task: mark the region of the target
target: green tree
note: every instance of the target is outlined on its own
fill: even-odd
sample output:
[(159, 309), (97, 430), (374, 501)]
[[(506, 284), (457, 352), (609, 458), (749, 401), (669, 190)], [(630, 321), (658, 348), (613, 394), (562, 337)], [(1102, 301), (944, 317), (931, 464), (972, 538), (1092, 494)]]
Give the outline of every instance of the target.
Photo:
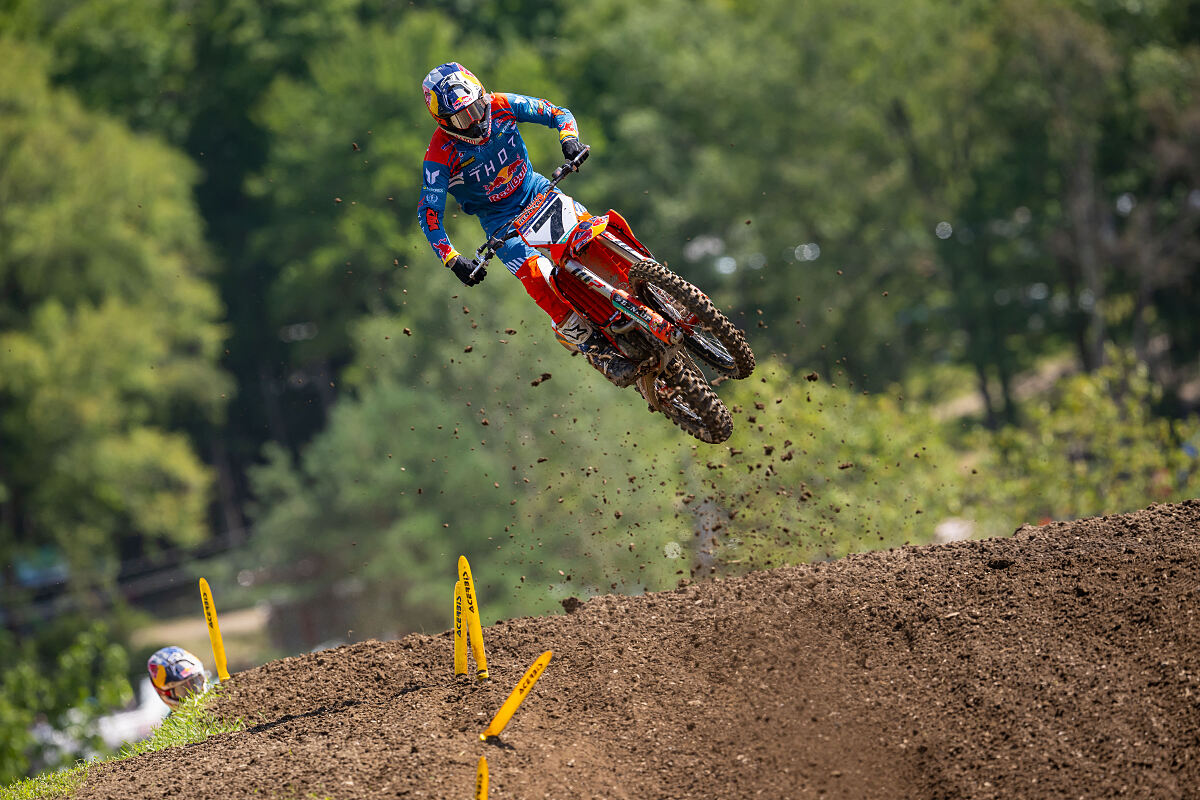
[(5, 44), (0, 96), (11, 111), (0, 124), (0, 152), (7, 154), (0, 176), (0, 281), (4, 286), (0, 363), (6, 539), (29, 543), (55, 541), (78, 579), (109, 571), (115, 536), (127, 531), (167, 540), (195, 542), (203, 536), (208, 477), (187, 442), (169, 426), (197, 415), (216, 417), (230, 386), (214, 366), (222, 338), (217, 300), (204, 275), (210, 266), (189, 192), (189, 163), (154, 140), (132, 136), (117, 123), (83, 111), (70, 95), (47, 88), (37, 52), (11, 42)]
[(1026, 410), (1027, 425), (1000, 430), (985, 451), (989, 457), (985, 467), (998, 481), (993, 502), (1011, 510), (1018, 523), (1128, 512), (1154, 502), (1176, 502), (1200, 494), (1200, 460), (1195, 452), (1200, 443), (1200, 419), (1173, 420), (1157, 417), (1153, 410), (1161, 398), (1161, 389), (1151, 381), (1148, 366), (1137, 361), (1132, 353), (1110, 349), (1105, 366), (1091, 374), (1076, 375), (1061, 382), (1054, 390), (1031, 401)]
[(711, 477), (701, 483), (688, 505), (704, 526), (698, 531), (709, 543), (708, 559), (718, 568), (732, 571), (839, 557), (856, 551), (930, 542), (941, 523), (952, 521), (975, 537), (1005, 535), (1021, 525), (1136, 510), (1152, 502), (1178, 502), (1200, 492), (1200, 419), (1168, 420), (1153, 414), (1161, 391), (1149, 378), (1149, 369), (1130, 353), (1113, 350), (1100, 370), (1073, 376), (1025, 404), (1022, 423), (991, 431), (963, 428), (962, 420), (937, 421), (931, 407), (882, 395), (860, 395), (834, 383), (802, 381), (777, 364), (764, 364), (765, 382), (740, 383), (730, 396), (751, 426), (762, 428), (758, 447), (732, 448), (728, 457), (709, 461)]
[(597, 111), (610, 147), (589, 167), (608, 174), (605, 188), (656, 250), (735, 309), (749, 311), (760, 350), (774, 350), (795, 365), (850, 366), (860, 382), (877, 391), (927, 362), (952, 360), (971, 368), (990, 423), (1015, 417), (1014, 378), (1045, 354), (1073, 347), (1086, 368), (1099, 364), (1105, 341), (1138, 339), (1145, 359), (1150, 329), (1173, 346), (1155, 374), (1179, 384), (1169, 365), (1186, 364), (1195, 337), (1177, 315), (1195, 296), (1194, 244), (1200, 205), (1193, 204), (1190, 151), (1193, 70), (1176, 10), (1158, 4), (1042, 3), (891, 4), (876, 2), (787, 4), (779, 2), (642, 4), (610, 0), (575, 10), (558, 45), (571, 102)]
[(181, 142), (190, 120), (188, 74), (196, 69), (192, 27), (196, 19), (180, 12), (177, 0), (86, 0), (70, 3), (13, 0), (6, 14), (0, 14), (0, 31), (44, 43), (48, 52), (47, 70), (52, 80), (72, 87), (87, 107), (121, 117), (134, 129), (155, 131), (175, 142)]
[(958, 318), (941, 321), (955, 296), (942, 273), (934, 230), (970, 192), (972, 158), (993, 160), (996, 149), (987, 120), (971, 106), (982, 95), (979, 58), (978, 7), (970, 4), (949, 11), (922, 3), (898, 5), (874, 2), (792, 4), (765, 0), (735, 7), (719, 3), (681, 3), (652, 7), (616, 0), (578, 10), (561, 47), (574, 103), (594, 111), (611, 146), (592, 167), (606, 178), (603, 187), (655, 251), (702, 286), (713, 286), (723, 302), (745, 317), (761, 351), (773, 350), (794, 364), (814, 364), (829, 372), (844, 356), (865, 383), (879, 389), (899, 377), (910, 360), (955, 351), (945, 328), (957, 329)]
[(220, 268), (212, 274), (227, 314), (230, 337), (221, 362), (237, 381), (226, 423), (218, 428), (197, 421), (189, 430), (195, 446), (209, 454), (218, 472), (223, 527), (236, 531), (243, 526), (240, 507), (245, 465), (254, 461), (263, 442), (272, 437), (284, 442), (303, 442), (323, 422), (321, 394), (313, 392), (314, 383), (289, 384), (284, 345), (271, 315), (263, 313), (264, 300), (274, 275), (251, 255), (248, 239), (264, 222), (262, 207), (244, 192), (247, 176), (262, 167), (269, 138), (252, 116), (266, 88), (279, 76), (302, 74), (309, 51), (345, 35), (365, 11), (360, 0), (135, 0), (128, 2), (97, 0), (69, 3), (11, 0), (0, 13), (0, 31), (43, 43), (49, 53), (47, 69), (53, 82), (75, 90), (87, 106), (121, 118), (136, 130), (157, 133), (184, 151), (194, 162), (188, 187), (203, 218), (208, 247), (217, 256)]
[[(10, 632), (0, 629), (0, 736), (0, 782), (7, 783), (25, 776), (29, 772), (64, 767), (82, 755), (103, 748), (93, 726), (98, 716), (129, 701), (133, 694), (127, 678), (128, 662), (127, 651), (114, 641), (107, 626), (66, 617), (36, 642), (29, 638), (17, 643)], [(36, 726), (43, 725), (70, 744), (58, 746), (37, 732)]]
[[(12, 670), (6, 668), (5, 701), (19, 706), (18, 698), (39, 698), (25, 709), (59, 721), (82, 692), (96, 690), (99, 710), (120, 695), (110, 679), (117, 650), (96, 647), (89, 617), (122, 602), (115, 590), (119, 553), (151, 551), (160, 544), (198, 544), (206, 535), (211, 475), (195, 452), (182, 427), (197, 420), (218, 421), (230, 384), (216, 366), (223, 337), (219, 304), (205, 274), (212, 268), (191, 194), (194, 172), (188, 161), (153, 137), (132, 135), (121, 123), (83, 109), (74, 96), (48, 87), (43, 52), (7, 39), (0, 46), (0, 229), (0, 481), (0, 552), (6, 627), (28, 636), (27, 644), (12, 653)], [(17, 566), (48, 555), (50, 563), (65, 572), (69, 592), (51, 609), (63, 621), (47, 628), (50, 609), (29, 606)], [(49, 674), (72, 640), (79, 645), (81, 662), (101, 657), (106, 667), (91, 680), (71, 672), (79, 687), (29, 684), (21, 676)], [(17, 738), (0, 746), (7, 769), (20, 771), (20, 760), (30, 757)]]

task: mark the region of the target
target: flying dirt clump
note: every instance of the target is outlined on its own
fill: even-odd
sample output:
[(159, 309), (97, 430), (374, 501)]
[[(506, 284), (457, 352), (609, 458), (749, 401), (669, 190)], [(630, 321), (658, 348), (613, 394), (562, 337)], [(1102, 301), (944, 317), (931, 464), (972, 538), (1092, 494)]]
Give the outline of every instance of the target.
[[(1127, 514), (1020, 528), (1011, 538), (894, 549), (637, 596), (594, 596), (563, 615), (502, 621), (485, 630), (491, 681), (454, 680), (450, 632), (357, 644), (269, 663), (234, 676), (213, 705), (219, 715), (247, 719), (247, 730), (95, 768), (77, 798), (320, 796), (367, 798), (469, 797), (479, 756), (487, 755), (495, 797), (814, 798), (931, 798), (1194, 797), (1200, 770), (1200, 500)], [(504, 733), (503, 746), (480, 744), (478, 735), (538, 653), (552, 649), (555, 658)]]

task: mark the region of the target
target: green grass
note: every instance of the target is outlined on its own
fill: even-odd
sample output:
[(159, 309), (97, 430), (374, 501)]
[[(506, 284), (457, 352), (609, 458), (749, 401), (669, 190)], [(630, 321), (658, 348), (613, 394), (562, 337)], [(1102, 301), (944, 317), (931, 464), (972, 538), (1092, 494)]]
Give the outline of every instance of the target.
[(67, 797), (85, 781), (91, 768), (102, 763), (130, 758), (145, 753), (200, 742), (212, 735), (245, 729), (245, 722), (240, 719), (230, 722), (221, 721), (206, 707), (218, 690), (214, 688), (203, 695), (191, 697), (144, 740), (123, 746), (117, 754), (106, 758), (78, 762), (72, 767), (20, 781), (0, 789), (0, 800), (28, 800)]

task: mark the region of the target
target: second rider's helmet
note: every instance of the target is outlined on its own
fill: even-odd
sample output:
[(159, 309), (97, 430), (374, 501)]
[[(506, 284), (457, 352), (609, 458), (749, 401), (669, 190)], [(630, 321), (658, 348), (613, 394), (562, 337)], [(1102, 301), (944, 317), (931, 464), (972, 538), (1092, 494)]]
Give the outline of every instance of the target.
[(148, 658), (147, 667), (154, 688), (160, 697), (170, 708), (175, 709), (191, 694), (204, 692), (207, 687), (207, 677), (201, 661), (189, 652), (177, 646), (168, 646), (157, 651)]
[(489, 99), (482, 84), (476, 76), (457, 62), (448, 62), (432, 69), (422, 82), (425, 101), (431, 114), (443, 130), (452, 137), (473, 144), (482, 144), (489, 137), (491, 120)]

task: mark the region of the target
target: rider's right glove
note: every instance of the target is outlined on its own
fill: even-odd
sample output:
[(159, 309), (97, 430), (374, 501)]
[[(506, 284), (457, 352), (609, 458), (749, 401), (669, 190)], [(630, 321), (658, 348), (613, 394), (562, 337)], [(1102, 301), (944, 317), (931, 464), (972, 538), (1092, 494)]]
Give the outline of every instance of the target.
[(475, 263), (457, 254), (447, 265), (459, 280), (467, 286), (473, 286), (483, 281), (486, 276), (486, 268), (480, 267), (477, 272), (473, 277), (472, 274), (476, 268)]

